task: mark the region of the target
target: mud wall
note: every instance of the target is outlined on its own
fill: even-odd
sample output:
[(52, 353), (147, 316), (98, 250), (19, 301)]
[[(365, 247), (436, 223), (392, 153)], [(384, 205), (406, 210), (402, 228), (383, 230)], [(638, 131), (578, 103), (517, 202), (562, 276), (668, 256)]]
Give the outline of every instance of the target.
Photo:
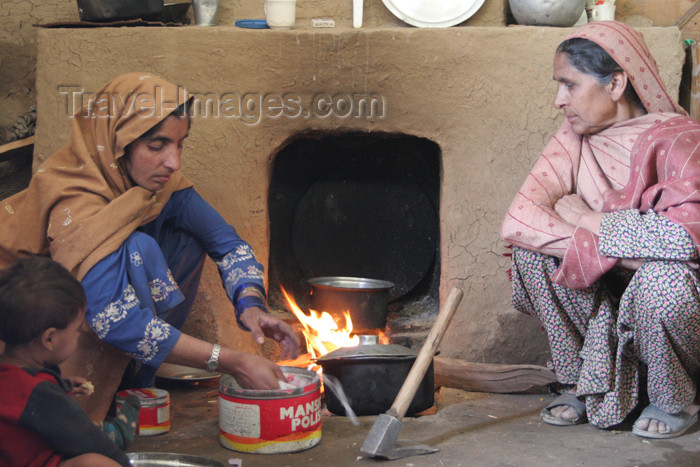
[[(0, 145), (12, 138), (12, 127), (19, 117), (26, 115), (30, 108), (36, 104), (36, 45), (37, 25), (50, 23), (75, 21), (79, 20), (76, 0), (13, 0), (0, 2), (0, 108), (4, 109), (0, 116)], [(617, 0), (617, 18), (636, 26), (670, 26), (693, 5), (694, 0)], [(297, 2), (297, 27), (309, 27), (310, 18), (319, 17), (333, 18), (340, 27), (352, 25), (352, 1), (306, 0)], [(236, 19), (264, 17), (263, 1), (235, 0), (220, 0), (219, 25), (232, 25)], [(476, 14), (460, 26), (503, 26), (509, 22), (507, 0), (485, 0), (484, 4)], [(393, 16), (381, 1), (364, 1), (365, 12), (363, 28), (389, 27), (409, 27)], [(695, 17), (689, 25), (690, 31), (683, 37), (697, 38), (698, 22)], [(193, 20), (191, 10), (184, 16), (185, 22)]]
[[(255, 249), (263, 265), (267, 263), (269, 236), (267, 197), (271, 161), (284, 143), (300, 132), (313, 130), (405, 133), (429, 139), (439, 144), (442, 154), (442, 176), (440, 221), (442, 273), (440, 291), (443, 300), (453, 285), (462, 287), (466, 296), (443, 343), (443, 355), (484, 362), (543, 362), (548, 354), (539, 324), (511, 309), (507, 251), (499, 236), (499, 225), (511, 199), (548, 138), (560, 122), (560, 115), (551, 105), (555, 87), (551, 77), (552, 52), (569, 30), (537, 27), (471, 27), (434, 30), (403, 28), (267, 31), (248, 31), (233, 27), (193, 28), (108, 28), (80, 30), (44, 29), (38, 31), (37, 91), (39, 120), (34, 158), (40, 162), (69, 139), (71, 97), (92, 91), (119, 73), (138, 70), (152, 72), (214, 101), (229, 97), (250, 98), (260, 111), (233, 110), (225, 114), (204, 113), (194, 120), (183, 158), (183, 170), (203, 194)], [(212, 265), (208, 263), (194, 321), (201, 330), (225, 342), (250, 344), (233, 324), (231, 305), (227, 302)], [(643, 31), (673, 93), (677, 94), (684, 55), (678, 28), (648, 28)], [(313, 105), (318, 96), (376, 96), (381, 104), (375, 111), (347, 114), (337, 109), (323, 112)], [(299, 109), (281, 113), (264, 106), (263, 96), (298, 96)]]
[[(3, 111), (0, 115), (0, 145), (12, 139), (12, 127), (19, 117), (27, 114), (36, 103), (36, 89), (37, 25), (80, 21), (76, 0), (14, 0), (0, 2), (0, 107)], [(297, 3), (297, 28), (310, 28), (310, 19), (317, 17), (334, 18), (339, 26), (352, 25), (352, 1), (340, 2), (324, 0), (305, 0)], [(263, 1), (231, 0), (220, 0), (219, 25), (233, 25), (236, 19), (251, 18), (264, 18)], [(492, 26), (505, 25), (507, 0), (486, 0), (481, 9), (462, 25)], [(390, 13), (381, 1), (369, 2), (365, 4), (364, 27), (407, 26)], [(184, 24), (193, 23), (191, 7), (183, 17)], [(171, 3), (187, 0), (173, 0)], [(110, 55), (119, 52), (111, 50)]]

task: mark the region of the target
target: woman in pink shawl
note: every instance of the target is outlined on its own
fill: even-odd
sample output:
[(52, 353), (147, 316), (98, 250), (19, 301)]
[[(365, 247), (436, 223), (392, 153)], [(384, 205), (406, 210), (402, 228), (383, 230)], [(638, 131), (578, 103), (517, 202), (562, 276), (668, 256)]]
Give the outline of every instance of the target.
[(553, 425), (573, 425), (588, 421), (600, 428), (615, 426), (630, 418), (635, 435), (653, 438), (670, 438), (680, 435), (697, 421), (697, 385), (700, 374), (700, 277), (698, 248), (700, 244), (700, 123), (689, 118), (667, 93), (641, 34), (620, 22), (591, 22), (564, 40), (555, 53), (553, 75), (558, 87), (553, 106), (562, 110), (566, 119), (542, 153), (511, 204), (502, 226), (502, 238), (513, 245), (513, 303), (516, 309), (539, 318), (548, 334), (556, 377), (567, 389), (541, 412), (542, 420)]

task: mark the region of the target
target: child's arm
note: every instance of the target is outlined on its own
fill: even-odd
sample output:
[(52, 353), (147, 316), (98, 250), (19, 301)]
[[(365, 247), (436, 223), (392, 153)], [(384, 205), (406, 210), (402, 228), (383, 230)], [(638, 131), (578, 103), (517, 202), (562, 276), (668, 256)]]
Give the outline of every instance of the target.
[(57, 385), (50, 382), (43, 382), (36, 385), (20, 418), (20, 424), (24, 427), (38, 433), (54, 449), (66, 458), (70, 458), (87, 453), (99, 453), (111, 458), (126, 467), (131, 466), (128, 457), (90, 419), (85, 411)]

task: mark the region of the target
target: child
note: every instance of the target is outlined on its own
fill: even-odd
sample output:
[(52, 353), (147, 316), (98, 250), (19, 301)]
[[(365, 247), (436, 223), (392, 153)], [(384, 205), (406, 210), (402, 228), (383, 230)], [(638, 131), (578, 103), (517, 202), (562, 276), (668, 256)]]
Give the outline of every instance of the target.
[[(58, 365), (64, 361), (76, 350), (80, 327), (83, 322), (86, 303), (85, 293), (80, 283), (64, 267), (47, 258), (34, 256), (22, 259), (0, 273), (0, 340), (5, 341), (5, 353), (0, 356), (0, 465), (5, 466), (130, 466), (129, 459), (117, 445), (120, 441), (123, 447), (133, 438), (139, 407), (138, 399), (127, 401), (115, 422), (102, 428), (112, 434), (111, 438), (91, 421), (86, 412), (68, 394), (89, 394), (90, 384), (83, 378), (62, 379)], [(119, 436), (114, 440), (115, 427)]]

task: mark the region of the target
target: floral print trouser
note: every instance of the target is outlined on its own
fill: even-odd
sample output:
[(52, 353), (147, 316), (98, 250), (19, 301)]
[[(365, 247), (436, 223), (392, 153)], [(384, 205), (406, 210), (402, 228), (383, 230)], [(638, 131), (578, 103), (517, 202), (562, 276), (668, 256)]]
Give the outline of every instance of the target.
[(561, 384), (577, 384), (577, 394), (585, 397), (588, 419), (595, 426), (605, 428), (621, 423), (640, 401), (640, 391), (645, 380), (650, 403), (668, 413), (678, 413), (695, 399), (697, 378), (700, 373), (700, 275), (679, 261), (648, 261), (632, 275), (618, 302), (608, 291), (605, 277), (593, 286), (582, 290), (569, 289), (552, 282), (551, 278), (559, 263), (559, 259), (514, 246), (512, 275), (514, 308), (537, 317), (548, 333), (554, 369)]

